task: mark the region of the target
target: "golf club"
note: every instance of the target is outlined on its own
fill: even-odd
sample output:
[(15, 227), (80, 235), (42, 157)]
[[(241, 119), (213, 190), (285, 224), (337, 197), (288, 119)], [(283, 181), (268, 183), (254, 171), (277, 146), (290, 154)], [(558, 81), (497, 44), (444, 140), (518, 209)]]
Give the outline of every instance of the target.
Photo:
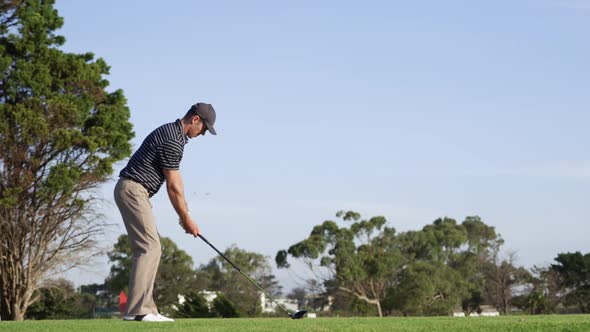
[(243, 272), (223, 254), (215, 247), (202, 235), (198, 234), (199, 237), (212, 248), (231, 265), (240, 273), (245, 277), (261, 291), (276, 304), (290, 317), (293, 319), (299, 319), (303, 317), (307, 312), (306, 310), (298, 310), (292, 314), (282, 305), (278, 302), (268, 293), (257, 283), (249, 276)]

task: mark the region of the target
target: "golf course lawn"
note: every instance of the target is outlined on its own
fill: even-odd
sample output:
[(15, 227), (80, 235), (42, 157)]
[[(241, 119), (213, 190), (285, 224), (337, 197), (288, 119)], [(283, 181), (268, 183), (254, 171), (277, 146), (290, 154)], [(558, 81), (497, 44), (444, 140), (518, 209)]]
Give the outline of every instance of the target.
[(173, 323), (156, 323), (126, 322), (118, 320), (92, 320), (32, 321), (16, 322), (4, 321), (0, 322), (0, 331), (88, 331), (97, 332), (106, 331), (110, 332), (121, 331), (279, 331), (419, 331), (427, 332), (446, 331), (559, 331), (567, 332), (580, 331), (590, 331), (590, 315), (556, 315), (552, 316), (516, 316), (494, 317), (428, 317), (406, 318), (396, 317), (380, 318), (325, 318), (292, 320), (287, 318), (227, 319), (180, 319)]

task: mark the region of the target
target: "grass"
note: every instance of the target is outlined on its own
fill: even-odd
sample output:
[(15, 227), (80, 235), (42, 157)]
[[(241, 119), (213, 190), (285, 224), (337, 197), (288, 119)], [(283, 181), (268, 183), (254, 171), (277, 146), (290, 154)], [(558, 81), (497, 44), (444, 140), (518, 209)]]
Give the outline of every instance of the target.
[(287, 318), (230, 319), (180, 319), (173, 323), (156, 323), (126, 322), (119, 320), (88, 320), (34, 321), (14, 322), (4, 321), (0, 322), (0, 331), (90, 331), (94, 332), (141, 331), (165, 331), (169, 332), (180, 331), (282, 331), (388, 331), (427, 332), (450, 331), (456, 332), (501, 331), (516, 331), (520, 332), (531, 331), (540, 331), (583, 332), (590, 331), (590, 315), (555, 315), (553, 316), (513, 316), (491, 317), (427, 317), (405, 318), (396, 317), (382, 318), (327, 318), (292, 320)]

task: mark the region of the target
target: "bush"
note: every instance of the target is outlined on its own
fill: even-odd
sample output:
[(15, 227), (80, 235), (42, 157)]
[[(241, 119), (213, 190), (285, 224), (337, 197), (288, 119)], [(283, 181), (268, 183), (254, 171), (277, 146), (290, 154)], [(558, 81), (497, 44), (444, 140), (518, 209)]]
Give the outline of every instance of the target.
[(201, 294), (195, 293), (190, 293), (185, 296), (185, 301), (178, 308), (174, 316), (180, 318), (207, 318), (213, 315), (210, 313), (208, 304), (205, 298)]
[(213, 316), (217, 317), (228, 318), (235, 318), (241, 316), (238, 311), (235, 305), (229, 300), (221, 294), (217, 294), (219, 295), (214, 299), (212, 311), (213, 311)]

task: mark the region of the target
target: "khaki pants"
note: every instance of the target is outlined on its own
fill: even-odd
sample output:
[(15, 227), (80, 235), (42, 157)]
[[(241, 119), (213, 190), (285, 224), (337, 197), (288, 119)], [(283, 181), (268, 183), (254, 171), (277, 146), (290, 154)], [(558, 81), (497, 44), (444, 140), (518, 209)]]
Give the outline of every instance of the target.
[(153, 287), (161, 255), (161, 244), (147, 190), (141, 185), (128, 179), (120, 178), (114, 190), (114, 197), (125, 225), (130, 241), (133, 255), (128, 294), (128, 299), (125, 315), (143, 315), (151, 313), (157, 315), (158, 311), (153, 299)]

